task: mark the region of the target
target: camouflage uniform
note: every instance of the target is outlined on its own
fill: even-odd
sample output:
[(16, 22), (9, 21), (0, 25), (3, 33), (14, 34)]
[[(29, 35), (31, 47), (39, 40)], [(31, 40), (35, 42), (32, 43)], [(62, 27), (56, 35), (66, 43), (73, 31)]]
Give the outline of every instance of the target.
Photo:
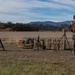
[(70, 30), (73, 32), (75, 32), (75, 21), (72, 21), (70, 26)]
[(75, 20), (71, 22), (70, 28), (73, 33), (73, 35), (72, 39), (74, 40), (73, 48), (73, 52), (75, 55)]
[(73, 33), (73, 35), (72, 39), (74, 40), (73, 49), (74, 55), (75, 53), (75, 14), (73, 17), (74, 20), (71, 22), (70, 29)]

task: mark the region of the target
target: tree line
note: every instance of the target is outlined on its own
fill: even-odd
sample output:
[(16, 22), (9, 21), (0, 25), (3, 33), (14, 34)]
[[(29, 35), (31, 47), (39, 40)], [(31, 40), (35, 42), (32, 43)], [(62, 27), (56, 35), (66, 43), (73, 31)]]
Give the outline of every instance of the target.
[(38, 31), (38, 28), (36, 26), (28, 24), (18, 23), (14, 23), (9, 22), (5, 23), (0, 23), (0, 29), (6, 30), (4, 29), (10, 29), (10, 31)]
[(48, 31), (46, 30), (51, 31), (57, 31), (55, 30), (59, 31), (63, 30), (62, 29), (66, 27), (66, 28), (70, 28), (68, 27), (70, 26), (66, 25), (55, 26), (51, 25), (43, 25), (41, 24), (37, 25), (33, 24), (29, 24), (17, 23), (11, 23), (13, 22), (2, 23), (1, 21), (0, 25), (0, 29), (4, 31), (4, 30), (11, 31)]

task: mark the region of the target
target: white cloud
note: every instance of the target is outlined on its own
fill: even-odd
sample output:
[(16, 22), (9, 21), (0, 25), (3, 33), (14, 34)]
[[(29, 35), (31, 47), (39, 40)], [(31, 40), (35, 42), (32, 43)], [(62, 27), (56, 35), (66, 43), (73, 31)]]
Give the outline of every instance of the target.
[[(27, 0), (29, 1), (25, 0), (26, 1), (18, 0), (0, 0), (0, 13), (1, 11), (4, 12), (10, 12), (10, 11), (14, 12), (20, 10), (27, 10), (31, 8), (37, 8), (35, 7), (44, 8), (52, 8), (63, 9), (61, 8), (67, 9), (71, 9), (71, 8), (67, 6), (61, 5), (54, 3), (48, 2), (44, 2), (36, 0)], [(58, 0), (53, 0), (59, 2), (61, 1)]]
[[(66, 18), (62, 18), (62, 19), (60, 18), (64, 16), (59, 16), (61, 15), (54, 17), (55, 16), (50, 16), (37, 13), (35, 13), (32, 11), (30, 10), (33, 8), (43, 8), (58, 9), (59, 10), (60, 9), (73, 10), (73, 8), (67, 5), (74, 5), (75, 3), (74, 1), (70, 0), (53, 0), (54, 2), (58, 2), (57, 3), (50, 2), (45, 2), (37, 0), (0, 0), (0, 20), (5, 22), (9, 21), (16, 22), (28, 22), (32, 21), (39, 20), (38, 18), (45, 18), (42, 20), (46, 19), (44, 20), (55, 20), (53, 21), (59, 20), (59, 21), (64, 19)], [(57, 4), (58, 3), (62, 3), (66, 5)], [(67, 14), (66, 14), (66, 15), (70, 16)], [(38, 19), (35, 19), (36, 18)]]
[(70, 5), (73, 6), (75, 6), (75, 1), (73, 0), (52, 0), (59, 3)]
[[(65, 13), (63, 15), (60, 16), (60, 15), (59, 16), (47, 16), (47, 15), (38, 15), (38, 14), (32, 13), (30, 14), (30, 13), (26, 14), (25, 16), (19, 16), (19, 15), (18, 16), (16, 15), (16, 16), (13, 16), (13, 15), (8, 15), (8, 14), (0, 14), (0, 20), (4, 22), (11, 21), (12, 20), (12, 22), (16, 23), (16, 22), (19, 22), (19, 23), (27, 23), (32, 21), (39, 21), (40, 20), (40, 21), (55, 21), (55, 22), (59, 22), (60, 21), (61, 22), (61, 21), (64, 21), (69, 19), (69, 20), (72, 20), (72, 15), (69, 14), (65, 14)], [(30, 18), (34, 16), (34, 18)], [(43, 19), (41, 19), (42, 17)], [(37, 19), (34, 19), (37, 18)], [(32, 16), (30, 17), (30, 16)], [(3, 17), (1, 18), (1, 17)], [(27, 16), (26, 15), (27, 15)], [(28, 16), (29, 15), (29, 16)], [(40, 18), (40, 19), (39, 19)]]

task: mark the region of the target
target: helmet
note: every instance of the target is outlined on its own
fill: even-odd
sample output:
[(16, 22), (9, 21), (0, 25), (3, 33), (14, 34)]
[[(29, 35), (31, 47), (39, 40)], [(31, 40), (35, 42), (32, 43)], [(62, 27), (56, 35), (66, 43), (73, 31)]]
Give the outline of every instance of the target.
[(75, 19), (75, 15), (74, 14), (73, 19)]
[(75, 15), (73, 16), (74, 18), (75, 16)]

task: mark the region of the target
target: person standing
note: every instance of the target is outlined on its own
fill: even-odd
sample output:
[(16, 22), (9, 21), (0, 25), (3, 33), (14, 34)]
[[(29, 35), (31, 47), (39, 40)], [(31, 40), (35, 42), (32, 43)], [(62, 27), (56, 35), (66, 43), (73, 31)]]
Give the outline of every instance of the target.
[(74, 42), (73, 47), (73, 52), (75, 55), (75, 14), (73, 17), (73, 21), (71, 22), (70, 29), (72, 33), (73, 31), (73, 37), (72, 38)]
[(73, 32), (74, 34), (75, 30), (75, 14), (73, 17), (73, 21), (71, 23), (70, 28), (71, 32)]

